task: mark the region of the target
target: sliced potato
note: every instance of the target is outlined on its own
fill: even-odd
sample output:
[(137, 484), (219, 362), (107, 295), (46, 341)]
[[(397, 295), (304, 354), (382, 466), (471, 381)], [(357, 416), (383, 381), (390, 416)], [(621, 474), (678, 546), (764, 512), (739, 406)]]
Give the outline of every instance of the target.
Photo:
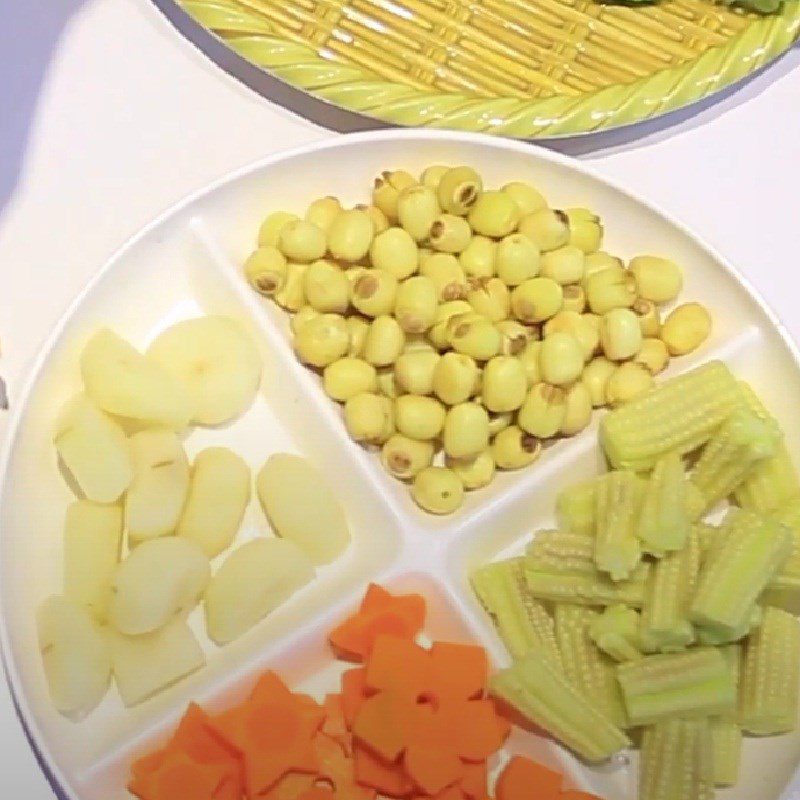
[(204, 653), (192, 631), (183, 619), (176, 618), (156, 632), (138, 636), (126, 636), (112, 629), (109, 634), (109, 638), (114, 678), (124, 705), (130, 707), (139, 704), (203, 666), (206, 661)]
[(314, 577), (314, 565), (300, 548), (289, 540), (272, 537), (256, 539), (246, 543), (231, 553), (211, 580), (205, 595), (205, 608), (208, 634), (212, 640), (221, 645), (238, 638)]
[(191, 416), (191, 404), (185, 387), (152, 359), (140, 353), (132, 345), (109, 329), (102, 329), (91, 338), (81, 354), (80, 365), (86, 393), (100, 408), (110, 413), (178, 430), (187, 427)]
[(92, 618), (88, 610), (61, 596), (52, 596), (40, 606), (37, 617), (38, 640), (51, 699), (57, 711), (77, 721), (84, 717), (98, 705), (106, 693), (111, 675), (111, 658), (107, 638), (102, 630)]
[(189, 465), (181, 442), (173, 431), (162, 428), (141, 431), (130, 437), (134, 468), (134, 478), (125, 498), (125, 522), (129, 537), (134, 542), (150, 539), (172, 533), (176, 528), (186, 501), (189, 485)]
[(351, 537), (343, 509), (320, 472), (302, 457), (284, 453), (271, 455), (257, 476), (257, 492), (266, 515), (278, 535), (294, 542), (309, 556), (315, 565), (330, 563), (348, 547)]
[(191, 540), (198, 544), (209, 558), (213, 558), (230, 546), (235, 537), (250, 498), (250, 469), (243, 459), (229, 449), (221, 447), (211, 447), (202, 451), (195, 457), (191, 472), (191, 479), (186, 503), (176, 531), (177, 535)]
[(109, 621), (121, 634), (134, 635), (149, 633), (163, 627), (176, 615), (189, 612), (198, 602), (210, 579), (209, 561), (198, 545), (186, 539), (174, 537), (165, 537), (144, 542), (135, 548), (119, 566), (114, 577), (111, 601), (109, 605)]
[(106, 619), (112, 584), (119, 560), (122, 536), (122, 508), (116, 505), (103, 505), (80, 499), (69, 506), (66, 513), (64, 529), (64, 593), (67, 598), (89, 609), (96, 620), (102, 623)]
[(55, 447), (63, 463), (87, 498), (99, 503), (112, 503), (118, 500), (131, 483), (133, 476), (133, 466), (129, 442), (121, 425), (101, 410), (84, 395), (78, 395), (66, 403), (59, 415), (54, 436)]
[(261, 379), (261, 359), (255, 344), (240, 324), (232, 318), (212, 315), (181, 321), (162, 332), (150, 345), (147, 354), (186, 389), (190, 399), (192, 421), (204, 425), (216, 425), (231, 420), (245, 411), (253, 401)]

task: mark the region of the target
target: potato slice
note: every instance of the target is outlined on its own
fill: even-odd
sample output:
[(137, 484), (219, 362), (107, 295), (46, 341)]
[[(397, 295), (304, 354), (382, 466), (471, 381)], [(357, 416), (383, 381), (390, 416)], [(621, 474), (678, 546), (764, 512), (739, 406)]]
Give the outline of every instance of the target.
[(56, 449), (63, 463), (87, 498), (99, 503), (112, 503), (118, 500), (131, 483), (133, 476), (133, 466), (129, 442), (121, 425), (97, 407), (84, 395), (78, 395), (66, 403), (59, 414), (54, 439)]
[(230, 317), (210, 315), (178, 322), (161, 333), (148, 348), (147, 354), (185, 388), (190, 399), (192, 421), (204, 425), (216, 425), (229, 421), (244, 412), (252, 403), (260, 383), (262, 365), (259, 353), (251, 338), (237, 321)]
[(52, 596), (40, 606), (37, 617), (38, 639), (51, 700), (58, 711), (76, 721), (83, 718), (99, 704), (108, 689), (111, 673), (111, 657), (107, 639), (101, 628), (94, 622), (88, 610), (61, 596)]
[(195, 458), (192, 468), (188, 497), (176, 531), (177, 535), (191, 540), (198, 544), (209, 558), (213, 558), (231, 545), (239, 528), (250, 497), (250, 469), (243, 459), (229, 449), (221, 447), (210, 447), (200, 452)]
[(134, 635), (149, 633), (163, 627), (176, 615), (189, 612), (198, 602), (210, 579), (210, 563), (197, 544), (175, 536), (149, 540), (136, 547), (119, 566), (115, 574), (109, 611), (109, 621), (121, 634)]
[(110, 631), (109, 638), (114, 678), (125, 707), (131, 707), (144, 701), (205, 665), (206, 661), (204, 653), (192, 631), (184, 620), (176, 618), (158, 631), (140, 636), (126, 636), (114, 630)]
[(284, 453), (271, 455), (257, 477), (257, 492), (266, 515), (278, 535), (294, 542), (309, 556), (315, 565), (330, 563), (348, 547), (351, 537), (343, 509), (320, 472), (302, 457)]
[(246, 543), (231, 553), (211, 580), (205, 594), (205, 607), (208, 635), (212, 640), (221, 645), (238, 638), (314, 577), (314, 567), (304, 552), (291, 541), (272, 537), (256, 539)]
[(175, 531), (187, 498), (189, 483), (189, 465), (181, 442), (173, 431), (165, 429), (150, 429), (134, 434), (130, 439), (134, 468), (134, 479), (125, 497), (125, 523), (130, 539), (135, 542), (162, 536)]
[(80, 499), (69, 506), (66, 513), (64, 531), (64, 595), (81, 606), (87, 607), (98, 622), (104, 622), (106, 618), (113, 580), (119, 561), (122, 536), (122, 509), (116, 505), (102, 505)]
[(91, 338), (83, 350), (80, 361), (82, 377), (87, 395), (102, 409), (110, 413), (178, 430), (187, 427), (191, 414), (190, 401), (185, 387), (153, 360), (140, 353), (132, 345), (109, 329), (102, 329)]

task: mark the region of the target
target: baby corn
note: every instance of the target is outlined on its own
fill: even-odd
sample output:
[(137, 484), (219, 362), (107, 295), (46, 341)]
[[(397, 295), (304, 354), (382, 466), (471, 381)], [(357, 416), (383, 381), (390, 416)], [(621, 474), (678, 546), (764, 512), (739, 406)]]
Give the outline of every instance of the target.
[(595, 542), (592, 537), (557, 531), (540, 531), (527, 549), (524, 564), (525, 577), (528, 588), (533, 596), (540, 599), (596, 606), (624, 603), (634, 606), (642, 606), (649, 565), (642, 563), (636, 566), (628, 580), (615, 582), (597, 569), (593, 559)]
[(561, 671), (553, 667), (551, 663), (533, 650), (511, 667), (496, 674), (490, 680), (490, 690), (512, 706), (526, 718), (551, 734), (589, 762), (603, 761), (630, 743), (626, 735), (605, 716), (570, 683)]
[(798, 709), (798, 681), (800, 677), (800, 631), (796, 617), (782, 610), (775, 608), (767, 608), (760, 627), (749, 636), (744, 646), (740, 693), (740, 724), (745, 731), (758, 735), (770, 735), (788, 732), (795, 729)]
[(676, 453), (670, 453), (657, 461), (645, 488), (640, 517), (638, 523), (638, 534), (644, 551), (656, 555), (661, 555), (665, 552), (679, 550), (684, 546), (690, 531), (691, 523), (687, 495), (687, 483), (682, 458)]
[(781, 433), (773, 420), (763, 420), (750, 410), (740, 409), (733, 413), (722, 425), (705, 446), (692, 474), (691, 480), (705, 498), (705, 510), (712, 508), (716, 503), (732, 494), (746, 479), (755, 465), (774, 454), (781, 439)]
[(717, 429), (732, 412), (741, 405), (741, 390), (738, 383), (727, 367), (719, 361), (712, 361), (688, 373), (667, 381), (645, 395), (607, 414), (601, 422), (601, 441), (612, 466), (619, 469), (644, 470), (651, 469), (660, 457), (674, 451), (680, 454), (689, 453), (708, 441)]
[(525, 583), (523, 571), (523, 559), (518, 558), (489, 564), (474, 572), (471, 578), (473, 589), (487, 612), (493, 619), (501, 637), (513, 658), (519, 658), (534, 649), (560, 666), (560, 655), (556, 640), (553, 620), (543, 605), (534, 598)]
[(712, 800), (714, 779), (713, 754), (707, 719), (668, 719), (660, 722), (644, 731), (640, 764), (640, 777), (639, 800)]
[(595, 543), (594, 558), (598, 569), (609, 574), (614, 582), (627, 579), (641, 561), (641, 548), (636, 529), (644, 485), (641, 479), (632, 472), (616, 471), (608, 473), (598, 480), (595, 495)]
[(727, 533), (722, 541), (712, 548), (702, 567), (690, 614), (692, 621), (714, 633), (719, 633), (719, 641), (733, 641), (745, 625), (759, 595), (781, 568), (791, 552), (792, 538), (790, 529), (773, 520), (742, 510), (731, 516)]
[(641, 617), (641, 634), (642, 648), (648, 652), (675, 652), (683, 649), (695, 640), (695, 631), (688, 616), (700, 568), (701, 550), (697, 531), (692, 530), (684, 549), (666, 555), (652, 566)]
[(599, 613), (585, 607), (568, 604), (556, 604), (554, 613), (556, 638), (566, 676), (578, 690), (618, 727), (626, 728), (626, 714), (613, 662), (599, 650), (591, 638), (589, 631)]
[(736, 690), (731, 669), (722, 653), (714, 647), (702, 647), (675, 654), (648, 656), (640, 660), (619, 665), (617, 671), (630, 723), (634, 725), (647, 725), (670, 716), (696, 716), (719, 715), (734, 708), (736, 700)]

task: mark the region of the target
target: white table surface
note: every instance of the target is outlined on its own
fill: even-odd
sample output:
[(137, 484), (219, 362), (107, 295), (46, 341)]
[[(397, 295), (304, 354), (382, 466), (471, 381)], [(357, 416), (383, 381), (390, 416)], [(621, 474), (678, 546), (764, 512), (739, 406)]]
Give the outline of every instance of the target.
[[(275, 151), (364, 127), (364, 120), (340, 114), (305, 99), (210, 48), (212, 55), (246, 80), (255, 81), (265, 93), (320, 123), (315, 125), (256, 94), (183, 39), (150, 0), (5, 0), (0, 35), (0, 298), (0, 372), (6, 378), (12, 403), (39, 344), (89, 277), (125, 239), (168, 205), (228, 171)], [(560, 142), (557, 149), (584, 159), (607, 175), (651, 199), (686, 222), (731, 259), (763, 293), (796, 338), (800, 338), (797, 288), (800, 251), (800, 48), (796, 47), (775, 65), (717, 101), (629, 131)], [(0, 685), (0, 796), (32, 800), (52, 800), (53, 794), (29, 747), (4, 684)]]

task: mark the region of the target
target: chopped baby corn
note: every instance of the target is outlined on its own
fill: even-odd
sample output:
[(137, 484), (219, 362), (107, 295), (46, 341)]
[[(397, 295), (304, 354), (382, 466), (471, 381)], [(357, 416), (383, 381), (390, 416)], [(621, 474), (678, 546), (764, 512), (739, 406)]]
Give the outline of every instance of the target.
[(749, 638), (744, 647), (742, 666), (739, 716), (742, 727), (747, 732), (758, 735), (772, 735), (792, 730), (796, 727), (798, 708), (798, 695), (797, 688), (800, 677), (800, 630), (797, 619), (789, 613), (777, 608), (766, 608), (764, 614), (762, 624)]
[(626, 735), (603, 714), (571, 684), (561, 670), (553, 667), (552, 662), (533, 650), (509, 668), (498, 673), (490, 679), (490, 687), (493, 692), (516, 709), (525, 717), (553, 735), (585, 759), (592, 762), (603, 761), (629, 744)]
[(514, 658), (521, 658), (533, 649), (550, 660), (557, 666), (561, 665), (561, 655), (555, 636), (554, 622), (542, 603), (533, 596), (525, 581), (522, 559), (512, 559), (487, 565), (473, 573), (471, 577), (472, 586), (482, 605), (495, 622), (498, 632)]
[(642, 470), (651, 469), (660, 457), (673, 451), (683, 455), (706, 443), (741, 401), (741, 389), (729, 369), (720, 362), (712, 361), (686, 374), (669, 380), (644, 396), (606, 415), (601, 422), (601, 441), (612, 466), (623, 469)]

